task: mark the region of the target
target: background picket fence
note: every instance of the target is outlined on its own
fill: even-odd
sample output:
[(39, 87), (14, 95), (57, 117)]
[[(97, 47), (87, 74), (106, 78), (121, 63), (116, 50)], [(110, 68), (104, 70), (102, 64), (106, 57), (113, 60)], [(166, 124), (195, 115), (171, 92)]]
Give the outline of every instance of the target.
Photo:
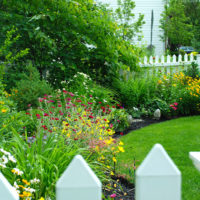
[(151, 75), (155, 74), (158, 72), (164, 74), (171, 74), (186, 70), (190, 67), (192, 62), (194, 62), (198, 64), (199, 69), (200, 71), (200, 54), (198, 54), (195, 56), (192, 54), (188, 55), (188, 54), (183, 55), (185, 56), (180, 55), (176, 56), (177, 55), (169, 56), (171, 55), (166, 56), (162, 55), (163, 56), (159, 56), (157, 55), (153, 57), (153, 56), (148, 57), (146, 56), (143, 58), (139, 64), (139, 65), (141, 69), (139, 72), (130, 72), (126, 70), (122, 70), (121, 69), (120, 74), (123, 78), (123, 79), (127, 80), (131, 78), (140, 77), (147, 77)]
[[(164, 149), (160, 144), (156, 144), (152, 149), (139, 167), (136, 172), (136, 187), (135, 200), (181, 200), (181, 174), (179, 170), (170, 158)], [(60, 178), (57, 182), (56, 187), (56, 200), (101, 200), (102, 190), (102, 185), (100, 181), (85, 161), (82, 156), (78, 155), (77, 154)], [(19, 200), (18, 195), (12, 186), (8, 182), (0, 172), (0, 200)]]
[(166, 72), (168, 73), (172, 73), (176, 72), (181, 71), (188, 68), (188, 66), (190, 66), (192, 62), (194, 62), (198, 64), (200, 70), (200, 54), (198, 54), (195, 56), (191, 53), (190, 55), (186, 54), (184, 56), (180, 55), (176, 56), (177, 55), (169, 56), (171, 55), (165, 56), (162, 55), (161, 57), (157, 56), (150, 56), (149, 59), (146, 55), (141, 63), (140, 61), (140, 67), (156, 68), (158, 70), (162, 69)]

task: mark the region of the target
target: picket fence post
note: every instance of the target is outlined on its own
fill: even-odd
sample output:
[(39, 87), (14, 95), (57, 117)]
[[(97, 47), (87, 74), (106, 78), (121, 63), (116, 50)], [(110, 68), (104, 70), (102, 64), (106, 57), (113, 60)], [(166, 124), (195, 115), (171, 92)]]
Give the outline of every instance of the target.
[(200, 171), (200, 152), (189, 152), (189, 157), (193, 162), (194, 166)]
[(74, 157), (74, 158), (67, 168), (58, 181), (56, 185), (56, 200), (101, 200), (102, 190), (102, 185), (100, 181), (88, 165), (81, 155), (78, 155)]
[(164, 149), (160, 144), (156, 144), (152, 149), (138, 169), (137, 168), (136, 175), (136, 200), (180, 200), (181, 198), (181, 174), (177, 167), (176, 166), (170, 158)]
[(3, 175), (0, 171), (0, 199), (3, 200), (19, 200), (19, 196), (16, 190), (14, 189)]

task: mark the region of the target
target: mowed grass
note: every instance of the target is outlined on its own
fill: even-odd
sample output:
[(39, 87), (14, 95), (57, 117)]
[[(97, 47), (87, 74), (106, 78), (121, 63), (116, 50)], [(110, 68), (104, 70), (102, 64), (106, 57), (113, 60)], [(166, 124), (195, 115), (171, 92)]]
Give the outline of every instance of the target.
[(141, 163), (153, 146), (154, 144), (159, 143), (163, 146), (176, 165), (177, 165), (182, 174), (182, 200), (200, 200), (200, 173), (194, 166), (189, 158), (189, 151), (200, 151), (200, 116), (196, 116), (194, 117), (186, 117), (172, 120), (156, 124), (153, 124), (149, 126), (132, 132), (120, 138), (124, 143), (125, 154), (124, 152), (118, 156), (118, 160), (119, 170), (121, 174), (125, 173), (129, 176), (129, 170), (127, 170), (128, 167), (132, 168), (134, 158), (140, 161), (136, 162), (137, 167)]

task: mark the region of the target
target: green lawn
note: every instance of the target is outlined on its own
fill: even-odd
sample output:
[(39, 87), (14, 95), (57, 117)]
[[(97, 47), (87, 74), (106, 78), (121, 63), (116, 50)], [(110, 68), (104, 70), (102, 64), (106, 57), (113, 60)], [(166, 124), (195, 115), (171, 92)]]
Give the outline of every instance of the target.
[(118, 169), (122, 174), (124, 173), (129, 174), (129, 170), (125, 169), (127, 165), (128, 167), (132, 166), (133, 159), (139, 160), (136, 165), (139, 165), (151, 149), (154, 144), (158, 143), (162, 144), (165, 149), (178, 167), (182, 174), (182, 200), (200, 200), (200, 174), (193, 165), (191, 160), (189, 158), (189, 151), (200, 151), (200, 116), (196, 116), (194, 117), (189, 117), (181, 118), (160, 123), (151, 125), (147, 127), (132, 132), (126, 135), (121, 138), (124, 143), (125, 153), (121, 154), (118, 158), (119, 163), (120, 167)]

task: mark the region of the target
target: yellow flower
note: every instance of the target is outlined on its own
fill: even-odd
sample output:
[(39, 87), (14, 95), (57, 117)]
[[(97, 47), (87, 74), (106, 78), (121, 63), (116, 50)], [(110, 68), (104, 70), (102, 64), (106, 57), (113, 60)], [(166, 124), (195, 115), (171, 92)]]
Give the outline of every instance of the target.
[(158, 84), (162, 84), (162, 80), (158, 80)]
[(39, 200), (45, 200), (42, 196)]
[(6, 113), (8, 111), (5, 109), (1, 109), (1, 110), (2, 113)]
[(119, 145), (123, 145), (125, 144), (121, 141), (120, 140)]
[(125, 152), (124, 148), (120, 146), (118, 146), (119, 151), (124, 152)]
[(26, 185), (30, 185), (30, 184), (27, 180), (23, 179), (22, 178), (22, 182), (26, 184)]
[(114, 160), (112, 161), (116, 163), (117, 161), (115, 157), (111, 158)]

